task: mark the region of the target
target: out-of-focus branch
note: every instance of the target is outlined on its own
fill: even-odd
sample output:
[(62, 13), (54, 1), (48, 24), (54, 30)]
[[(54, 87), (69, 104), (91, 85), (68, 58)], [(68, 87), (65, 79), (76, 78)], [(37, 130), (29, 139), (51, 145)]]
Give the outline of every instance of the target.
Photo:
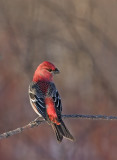
[[(0, 135), (0, 139), (6, 138), (14, 135), (20, 133), (26, 129), (30, 129), (31, 128), (36, 127), (42, 123), (44, 123), (47, 121), (43, 120), (39, 120), (39, 118), (36, 119), (28, 124), (22, 127), (20, 127), (14, 130), (6, 132)], [(113, 116), (99, 115), (83, 115), (77, 114), (74, 114), (70, 115), (62, 115), (62, 118), (72, 118), (87, 119), (102, 120), (117, 120), (117, 116)]]

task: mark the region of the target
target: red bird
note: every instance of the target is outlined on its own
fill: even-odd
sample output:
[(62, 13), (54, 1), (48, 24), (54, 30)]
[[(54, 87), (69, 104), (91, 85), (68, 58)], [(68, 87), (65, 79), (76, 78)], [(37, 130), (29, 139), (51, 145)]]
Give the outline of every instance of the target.
[(37, 114), (45, 119), (52, 127), (56, 135), (58, 142), (61, 142), (63, 138), (63, 137), (67, 138), (71, 140), (74, 140), (73, 136), (72, 136), (62, 120), (61, 114), (62, 110), (62, 108), (61, 99), (59, 94), (54, 83), (53, 82), (53, 75), (59, 73), (59, 70), (51, 63), (47, 61), (45, 61), (39, 65), (36, 70), (33, 77), (33, 81), (31, 83), (29, 87), (29, 96), (32, 107)]

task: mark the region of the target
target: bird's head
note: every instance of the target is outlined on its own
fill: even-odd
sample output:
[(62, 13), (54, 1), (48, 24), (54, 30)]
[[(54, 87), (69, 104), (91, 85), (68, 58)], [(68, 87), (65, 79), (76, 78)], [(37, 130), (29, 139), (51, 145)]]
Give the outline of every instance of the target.
[(34, 82), (38, 82), (39, 80), (52, 81), (53, 77), (54, 74), (58, 74), (59, 72), (59, 70), (51, 63), (47, 61), (45, 61), (39, 65), (36, 70), (34, 74), (33, 80)]

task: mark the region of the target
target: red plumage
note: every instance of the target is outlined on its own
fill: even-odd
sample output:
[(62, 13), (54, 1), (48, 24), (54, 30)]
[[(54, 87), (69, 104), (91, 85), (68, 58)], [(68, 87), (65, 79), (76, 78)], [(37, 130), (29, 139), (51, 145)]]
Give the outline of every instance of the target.
[(47, 109), (47, 113), (50, 121), (58, 125), (60, 125), (60, 121), (59, 123), (58, 120), (57, 114), (55, 108), (53, 99), (49, 97), (47, 97), (46, 99), (45, 97), (45, 102)]

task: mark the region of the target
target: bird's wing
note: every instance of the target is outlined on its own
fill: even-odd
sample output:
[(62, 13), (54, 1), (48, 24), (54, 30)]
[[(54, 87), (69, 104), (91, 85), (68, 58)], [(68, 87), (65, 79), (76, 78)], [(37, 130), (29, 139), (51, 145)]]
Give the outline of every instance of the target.
[(38, 91), (37, 85), (36, 85), (33, 83), (31, 83), (29, 87), (29, 96), (31, 104), (33, 108), (38, 115), (41, 115), (45, 120), (46, 118), (46, 108), (44, 98), (41, 92)]
[(59, 94), (53, 82), (50, 82), (48, 86), (47, 93), (46, 95), (43, 95), (42, 91), (39, 88), (38, 84), (32, 83), (30, 84), (29, 89), (29, 96), (31, 104), (36, 113), (40, 115), (40, 113), (45, 120), (47, 117), (46, 107), (45, 102), (45, 96), (47, 97), (51, 97), (53, 99), (54, 105), (58, 118), (59, 121), (61, 121), (61, 116), (62, 108), (61, 99)]
[(53, 88), (53, 92), (52, 92), (51, 96), (54, 102), (54, 104), (58, 118), (60, 121), (61, 119), (62, 106), (61, 99), (59, 93), (54, 84), (53, 83), (51, 87)]

